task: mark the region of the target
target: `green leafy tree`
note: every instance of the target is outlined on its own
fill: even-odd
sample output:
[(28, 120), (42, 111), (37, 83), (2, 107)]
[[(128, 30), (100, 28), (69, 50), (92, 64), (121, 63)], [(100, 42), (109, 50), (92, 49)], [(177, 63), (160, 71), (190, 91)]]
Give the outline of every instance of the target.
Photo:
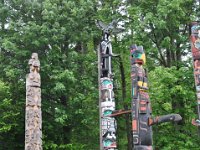
[[(180, 113), (184, 118), (182, 122), (177, 125), (171, 124), (164, 124), (154, 128), (154, 141), (156, 148), (163, 149), (184, 149), (198, 146), (198, 138), (195, 132), (195, 128), (191, 126), (191, 119), (195, 117), (196, 102), (194, 94), (192, 70), (188, 56), (188, 52), (190, 51), (188, 39), (188, 24), (196, 18), (196, 13), (199, 9), (195, 2), (191, 0), (138, 0), (132, 1), (128, 0), (124, 1), (116, 0), (109, 1), (95, 0), (80, 1), (68, 0), (49, 0), (19, 1), (3, 0), (0, 3), (0, 77), (0, 142), (0, 149), (24, 149), (25, 85), (25, 77), (28, 70), (28, 60), (33, 52), (38, 52), (41, 63), (42, 93), (43, 129), (43, 145), (44, 149), (94, 150), (99, 148), (98, 99), (97, 60), (96, 48), (101, 38), (101, 32), (95, 26), (95, 20), (99, 19), (107, 23), (111, 22), (114, 19), (120, 18), (122, 26), (124, 24), (126, 29), (123, 33), (112, 36), (113, 52), (121, 54), (121, 60), (117, 59), (113, 60), (113, 64), (115, 75), (115, 85), (119, 85), (115, 91), (118, 108), (130, 108), (130, 72), (129, 53), (129, 45), (136, 43), (144, 46), (147, 56), (147, 68), (149, 69), (150, 87), (150, 91), (154, 116), (173, 112)], [(127, 139), (128, 131), (124, 124), (128, 124), (126, 116), (123, 116), (118, 119), (118, 140), (119, 149), (131, 149)], [(121, 92), (124, 87), (121, 83), (121, 75), (120, 68), (123, 64), (126, 84), (126, 92), (125, 96)]]

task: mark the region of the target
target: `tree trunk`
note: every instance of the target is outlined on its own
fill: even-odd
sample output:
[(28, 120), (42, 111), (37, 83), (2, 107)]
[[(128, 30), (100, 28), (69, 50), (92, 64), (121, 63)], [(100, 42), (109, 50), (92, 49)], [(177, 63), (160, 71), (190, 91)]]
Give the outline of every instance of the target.
[[(119, 57), (120, 69), (121, 77), (122, 93), (122, 101), (124, 102), (126, 98), (126, 86), (125, 75), (123, 63), (121, 57)], [(126, 129), (128, 142), (127, 150), (132, 150), (133, 147), (132, 142), (133, 141), (131, 131), (130, 120), (130, 116), (129, 114), (125, 114), (126, 125)], [(126, 104), (124, 104), (124, 109), (127, 110), (128, 110), (128, 105)]]

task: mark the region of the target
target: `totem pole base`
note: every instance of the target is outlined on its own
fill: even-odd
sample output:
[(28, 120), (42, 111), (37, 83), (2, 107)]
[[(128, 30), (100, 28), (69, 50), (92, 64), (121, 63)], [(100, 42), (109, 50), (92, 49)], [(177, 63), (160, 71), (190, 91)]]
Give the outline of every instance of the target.
[(153, 150), (153, 147), (151, 146), (137, 145), (139, 146), (135, 145), (133, 149), (134, 150)]
[(200, 120), (198, 118), (197, 120), (193, 119), (192, 118), (192, 123), (195, 127), (196, 126), (200, 127)]

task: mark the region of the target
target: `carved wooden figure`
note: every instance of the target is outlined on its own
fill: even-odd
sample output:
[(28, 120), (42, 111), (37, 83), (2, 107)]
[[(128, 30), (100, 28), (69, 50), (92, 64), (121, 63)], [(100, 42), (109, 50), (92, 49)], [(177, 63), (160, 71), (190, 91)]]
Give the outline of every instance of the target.
[(40, 89), (41, 84), (39, 71), (40, 69), (40, 62), (38, 59), (38, 54), (33, 52), (31, 58), (28, 63), (30, 67), (30, 73), (27, 75), (26, 80), (26, 103), (25, 130), (25, 150), (42, 150), (42, 130), (41, 132), (42, 127), (42, 123), (41, 106), (41, 87)]
[(112, 52), (112, 47), (110, 37), (111, 32), (115, 32), (119, 31), (115, 28), (116, 22), (117, 21), (114, 21), (107, 25), (100, 21), (99, 22), (98, 20), (97, 25), (102, 31), (102, 40), (100, 44), (100, 48), (98, 53), (99, 63), (99, 92), (100, 98), (99, 96), (100, 117), (100, 150), (115, 150), (117, 147), (116, 139), (116, 135), (117, 125), (116, 120), (113, 116), (109, 116), (115, 111), (115, 102), (113, 88), (113, 80), (112, 65), (111, 60), (112, 62), (112, 57), (114, 56)]
[(198, 126), (199, 130), (199, 136), (200, 134), (200, 23), (198, 22), (193, 22), (191, 25), (190, 31), (191, 35), (190, 34), (191, 48), (193, 60), (194, 75), (195, 81), (196, 90), (197, 102), (198, 115), (198, 119), (193, 119), (192, 122), (193, 125)]
[(148, 80), (146, 72), (143, 66), (145, 64), (146, 60), (145, 54), (142, 46), (132, 45), (130, 51), (131, 55), (130, 60), (131, 58), (131, 69), (132, 91), (132, 105), (131, 109), (132, 119), (132, 126), (133, 140), (134, 150), (153, 150), (153, 145), (152, 147), (153, 142), (152, 137), (152, 127), (150, 126), (157, 124), (165, 122), (173, 121), (176, 122), (181, 120), (183, 118), (178, 114), (171, 114), (162, 116), (158, 116), (154, 118), (152, 118), (151, 113), (152, 113), (150, 100), (148, 92)]

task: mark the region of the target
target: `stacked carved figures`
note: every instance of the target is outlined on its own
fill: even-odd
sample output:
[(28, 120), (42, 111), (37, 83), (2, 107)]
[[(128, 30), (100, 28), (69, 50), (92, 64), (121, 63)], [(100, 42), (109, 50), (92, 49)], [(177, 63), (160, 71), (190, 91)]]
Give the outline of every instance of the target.
[(171, 114), (162, 116), (158, 116), (154, 118), (152, 118), (151, 113), (151, 108), (149, 96), (148, 91), (147, 76), (146, 72), (143, 67), (144, 63), (145, 65), (146, 59), (145, 54), (142, 46), (133, 45), (130, 50), (131, 56), (131, 69), (132, 91), (132, 104), (131, 108), (132, 120), (132, 126), (133, 140), (134, 150), (151, 150), (153, 149), (152, 144), (152, 125), (161, 123), (166, 122), (172, 121), (176, 122), (181, 120), (182, 119), (180, 115), (178, 114)]
[(115, 110), (115, 102), (113, 88), (113, 76), (112, 71), (111, 60), (113, 55), (112, 51), (112, 47), (110, 39), (110, 33), (111, 29), (113, 29), (112, 23), (107, 26), (108, 25), (105, 25), (101, 22), (97, 22), (97, 26), (101, 29), (103, 34), (102, 36), (102, 40), (100, 44), (99, 55), (99, 70), (100, 94), (99, 92), (100, 97), (99, 101), (100, 113), (100, 149), (103, 150), (114, 150), (117, 148), (116, 139), (116, 131), (117, 127), (116, 120), (114, 117), (110, 116)]
[(191, 42), (192, 55), (193, 59), (194, 75), (195, 80), (196, 92), (197, 97), (198, 111), (198, 119), (192, 121), (193, 125), (198, 126), (200, 127), (200, 24), (197, 22), (193, 22), (191, 26), (191, 34), (190, 38)]
[(182, 119), (180, 115), (176, 114), (172, 114), (151, 118), (151, 109), (149, 97), (148, 92), (147, 80), (147, 76), (143, 66), (146, 60), (145, 54), (142, 46), (133, 45), (131, 48), (131, 68), (132, 90), (132, 103), (131, 110), (115, 110), (115, 102), (113, 88), (113, 79), (112, 66), (111, 64), (113, 56), (119, 56), (113, 54), (112, 49), (110, 38), (110, 33), (118, 33), (123, 30), (116, 28), (117, 21), (114, 21), (107, 25), (98, 20), (97, 25), (102, 31), (102, 41), (101, 41), (98, 53), (99, 75), (99, 90), (100, 124), (100, 150), (117, 150), (116, 136), (116, 132), (117, 126), (115, 117), (123, 114), (130, 113), (132, 114), (132, 122), (133, 144), (135, 150), (152, 150), (152, 130), (151, 126), (155, 124), (172, 121), (176, 122)]
[(151, 150), (152, 148), (152, 130), (151, 125), (150, 127), (148, 123), (150, 116), (151, 118), (151, 109), (148, 92), (146, 91), (148, 90), (147, 83), (147, 78), (145, 70), (143, 69), (143, 65), (145, 62), (145, 54), (142, 46), (138, 46), (134, 45), (131, 48), (131, 70), (132, 90), (132, 124), (133, 140), (134, 148), (137, 150)]
[(101, 93), (102, 91), (101, 98), (101, 122), (102, 138), (103, 150), (106, 149), (110, 150), (114, 150), (116, 147), (116, 127), (116, 121), (114, 117), (108, 116), (111, 114), (112, 114), (115, 109), (115, 102), (113, 92), (113, 86), (112, 79), (105, 77), (103, 78), (101, 78)]
[(40, 62), (38, 59), (38, 55), (37, 53), (33, 53), (31, 59), (29, 60), (30, 72), (27, 76), (26, 79), (26, 109), (25, 136), (25, 150), (42, 150), (42, 130), (41, 132), (42, 125), (41, 106), (41, 91), (40, 86), (41, 84), (39, 71), (40, 69)]

